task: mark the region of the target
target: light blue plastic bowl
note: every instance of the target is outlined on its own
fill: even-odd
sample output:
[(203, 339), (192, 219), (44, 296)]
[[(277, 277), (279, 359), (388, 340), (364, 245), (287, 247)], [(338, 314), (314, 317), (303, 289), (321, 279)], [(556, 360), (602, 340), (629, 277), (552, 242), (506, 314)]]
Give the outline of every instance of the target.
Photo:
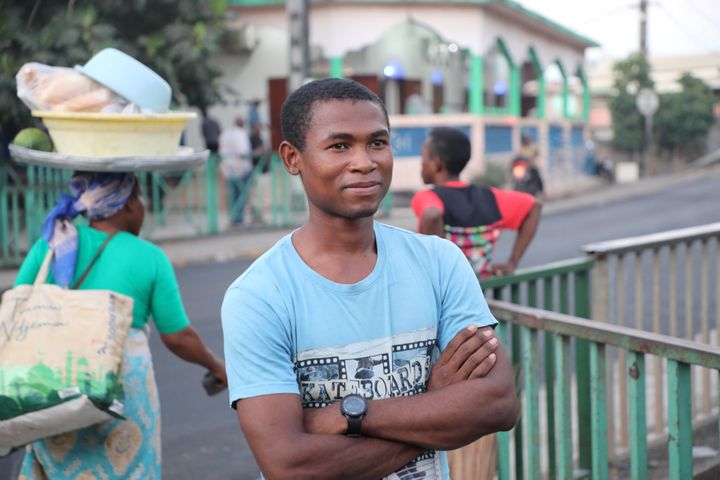
[(169, 109), (171, 97), (171, 87), (165, 80), (152, 70), (134, 58), (114, 48), (106, 48), (95, 55), (83, 66), (76, 65), (74, 68), (128, 100), (140, 106), (151, 110), (156, 113), (165, 113)]

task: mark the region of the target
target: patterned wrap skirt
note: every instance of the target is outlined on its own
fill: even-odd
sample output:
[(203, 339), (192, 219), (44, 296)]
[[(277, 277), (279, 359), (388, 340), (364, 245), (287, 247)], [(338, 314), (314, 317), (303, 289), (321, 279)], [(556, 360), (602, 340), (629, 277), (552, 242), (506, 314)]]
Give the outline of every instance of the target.
[(132, 328), (129, 333), (125, 350), (123, 373), (125, 395), (124, 420), (114, 419), (79, 430), (44, 439), (28, 445), (18, 480), (59, 480), (70, 479), (85, 480), (136, 479), (161, 480), (160, 407), (149, 346), (147, 330)]

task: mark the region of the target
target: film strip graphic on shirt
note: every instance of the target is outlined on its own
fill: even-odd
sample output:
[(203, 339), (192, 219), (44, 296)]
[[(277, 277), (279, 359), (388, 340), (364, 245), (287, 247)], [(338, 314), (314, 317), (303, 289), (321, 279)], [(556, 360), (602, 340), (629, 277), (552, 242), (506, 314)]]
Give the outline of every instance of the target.
[(351, 393), (359, 394), (371, 399), (416, 395), (425, 391), (429, 373), (431, 356), (437, 341), (430, 339), (389, 346), (392, 353), (370, 352), (366, 355), (343, 358), (336, 356), (319, 357), (296, 361), (296, 370), (303, 406), (311, 408), (321, 408)]

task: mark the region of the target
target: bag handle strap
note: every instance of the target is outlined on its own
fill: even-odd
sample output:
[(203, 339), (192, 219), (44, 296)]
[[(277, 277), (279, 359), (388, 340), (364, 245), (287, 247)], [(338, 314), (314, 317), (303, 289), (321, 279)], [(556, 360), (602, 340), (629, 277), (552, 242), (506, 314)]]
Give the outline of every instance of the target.
[(39, 285), (45, 283), (48, 275), (49, 269), (50, 264), (53, 257), (53, 252), (52, 248), (49, 248), (47, 253), (33, 283), (34, 286)]
[(78, 289), (84, 281), (92, 268), (110, 241), (115, 235), (118, 232), (114, 232), (109, 234), (93, 258), (90, 263), (76, 283), (70, 288), (74, 289)]

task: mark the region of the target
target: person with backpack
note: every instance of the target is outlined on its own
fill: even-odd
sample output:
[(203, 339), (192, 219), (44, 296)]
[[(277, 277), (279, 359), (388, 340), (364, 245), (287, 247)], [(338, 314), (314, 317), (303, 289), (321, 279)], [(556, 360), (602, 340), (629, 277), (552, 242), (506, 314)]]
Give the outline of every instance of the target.
[[(432, 129), (423, 145), (421, 171), (423, 182), (434, 187), (416, 193), (410, 204), (417, 217), (419, 233), (434, 235), (449, 239), (461, 249), (480, 278), (513, 273), (536, 232), (541, 214), (541, 205), (531, 194), (477, 186), (459, 180), (459, 175), (469, 161), (471, 149), (468, 137), (462, 131), (452, 128), (443, 127)], [(497, 241), (503, 230), (519, 231), (509, 259), (503, 263), (492, 263), (492, 254)]]
[(532, 139), (528, 134), (523, 134), (521, 140), (521, 148), (511, 164), (511, 179), (514, 190), (531, 194), (541, 201), (544, 190), (544, 186), (540, 172), (536, 164), (538, 154), (537, 148)]

